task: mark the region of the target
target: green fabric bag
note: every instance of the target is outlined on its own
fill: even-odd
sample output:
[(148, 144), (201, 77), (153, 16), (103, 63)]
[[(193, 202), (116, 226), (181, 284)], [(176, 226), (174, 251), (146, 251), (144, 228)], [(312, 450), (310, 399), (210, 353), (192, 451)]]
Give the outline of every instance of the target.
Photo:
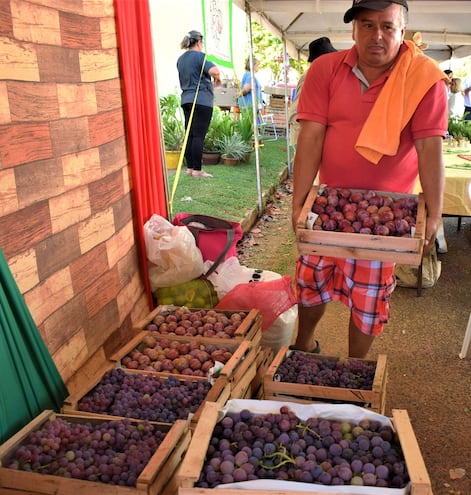
[(0, 442), (2, 443), (24, 426), (45, 409), (52, 409), (58, 412), (68, 394), (66, 387), (45, 345), (21, 293), (18, 288), (1, 249), (0, 250), (0, 374), (1, 378), (0, 387)]

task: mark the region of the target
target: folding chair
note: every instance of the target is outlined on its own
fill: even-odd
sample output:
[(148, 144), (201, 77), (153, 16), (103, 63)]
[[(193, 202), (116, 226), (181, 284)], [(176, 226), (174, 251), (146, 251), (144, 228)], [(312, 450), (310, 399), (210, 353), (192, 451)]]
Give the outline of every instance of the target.
[(261, 114), (259, 117), (260, 122), (259, 123), (259, 128), (260, 132), (263, 137), (270, 136), (272, 134), (267, 134), (267, 130), (271, 130), (273, 137), (272, 139), (267, 139), (267, 141), (273, 140), (277, 140), (278, 138), (276, 127), (274, 120), (274, 114)]

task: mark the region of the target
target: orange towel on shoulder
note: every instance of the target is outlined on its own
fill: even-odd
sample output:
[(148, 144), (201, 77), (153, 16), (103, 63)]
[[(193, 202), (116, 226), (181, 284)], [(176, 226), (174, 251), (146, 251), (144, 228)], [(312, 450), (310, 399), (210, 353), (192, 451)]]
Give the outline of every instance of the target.
[(438, 81), (447, 77), (435, 61), (425, 55), (413, 42), (406, 40), (407, 50), (401, 55), (379, 95), (359, 135), (355, 148), (362, 156), (372, 163), (377, 164), (383, 155), (392, 156), (396, 154), (399, 146), (401, 132), (408, 123), (419, 103), (431, 87)]

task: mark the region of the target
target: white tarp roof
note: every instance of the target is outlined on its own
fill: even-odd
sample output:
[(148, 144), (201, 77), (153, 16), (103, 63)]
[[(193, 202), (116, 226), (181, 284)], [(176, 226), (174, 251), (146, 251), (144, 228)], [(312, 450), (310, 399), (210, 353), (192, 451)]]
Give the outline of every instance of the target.
[[(309, 42), (321, 36), (328, 36), (337, 49), (345, 49), (352, 46), (351, 25), (343, 23), (343, 14), (352, 4), (352, 0), (233, 0), (234, 4), (244, 10), (250, 10), (253, 19), (269, 29), (274, 35), (286, 41), (287, 51), (291, 57), (296, 58), (301, 54), (304, 59), (307, 55)], [(459, 58), (471, 55), (471, 1), (431, 0), (408, 0), (409, 10), (408, 33), (421, 32), (423, 41), (429, 45), (425, 53), (440, 62), (453, 58)]]

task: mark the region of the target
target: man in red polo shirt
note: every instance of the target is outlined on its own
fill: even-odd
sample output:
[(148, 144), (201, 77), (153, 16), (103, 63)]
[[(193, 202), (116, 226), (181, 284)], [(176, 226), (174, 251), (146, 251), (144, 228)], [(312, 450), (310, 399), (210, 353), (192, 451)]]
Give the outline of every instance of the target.
[[(307, 73), (298, 107), (297, 119), (301, 124), (293, 173), (293, 193), (292, 216), (295, 225), (307, 196), (317, 175), (320, 183), (333, 187), (411, 193), (419, 173), (427, 209), (426, 251), (433, 245), (441, 217), (444, 182), (444, 171), (442, 159), (442, 139), (447, 129), (447, 99), (443, 71), (410, 42), (404, 42), (408, 11), (407, 0), (376, 1), (372, 0), (354, 0), (352, 7), (345, 13), (344, 22), (352, 22), (352, 37), (355, 43), (351, 49), (325, 55), (312, 63)], [(381, 334), (389, 317), (391, 295), (395, 287), (394, 263), (324, 257), (309, 255), (298, 258), (296, 276), (299, 320), (297, 340), (292, 348), (313, 352), (319, 351), (318, 343), (313, 338), (315, 328), (324, 313), (326, 303), (338, 299), (350, 309), (349, 338), (349, 356), (361, 358), (366, 356), (375, 336)]]

